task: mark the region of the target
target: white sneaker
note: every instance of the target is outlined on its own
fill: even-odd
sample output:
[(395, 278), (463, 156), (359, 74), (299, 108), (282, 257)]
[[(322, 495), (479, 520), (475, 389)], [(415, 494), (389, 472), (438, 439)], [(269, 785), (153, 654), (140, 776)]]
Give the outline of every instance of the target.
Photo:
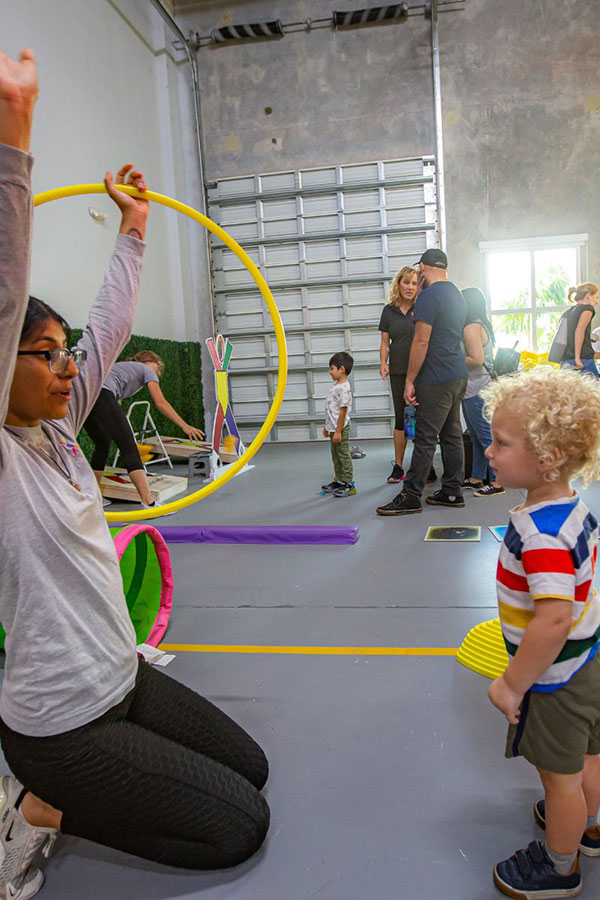
[[(146, 504), (141, 501), (140, 502), (141, 507), (145, 509), (153, 509), (158, 507), (159, 505), (155, 499), (152, 504)], [(161, 516), (163, 517), (167, 516), (171, 516), (175, 514), (175, 511), (167, 513), (162, 513)]]
[(23, 786), (12, 776), (3, 776), (0, 780), (0, 900), (27, 900), (37, 894), (44, 882), (43, 873), (31, 863), (39, 849), (45, 857), (49, 857), (58, 833), (57, 829), (32, 826), (24, 818), (18, 807), (21, 800), (25, 793)]

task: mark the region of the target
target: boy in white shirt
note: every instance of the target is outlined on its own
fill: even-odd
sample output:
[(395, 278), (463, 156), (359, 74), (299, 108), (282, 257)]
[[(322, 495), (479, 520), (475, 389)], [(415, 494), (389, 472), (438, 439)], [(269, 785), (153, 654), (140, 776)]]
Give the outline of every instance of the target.
[(325, 403), (326, 418), (322, 436), (330, 438), (331, 452), (334, 468), (334, 480), (321, 488), (324, 493), (331, 493), (337, 497), (347, 496), (356, 494), (356, 488), (353, 478), (353, 468), (349, 445), (350, 423), (350, 412), (352, 405), (352, 395), (348, 379), (353, 366), (353, 357), (343, 350), (333, 355), (329, 362), (329, 373), (334, 382), (327, 396)]

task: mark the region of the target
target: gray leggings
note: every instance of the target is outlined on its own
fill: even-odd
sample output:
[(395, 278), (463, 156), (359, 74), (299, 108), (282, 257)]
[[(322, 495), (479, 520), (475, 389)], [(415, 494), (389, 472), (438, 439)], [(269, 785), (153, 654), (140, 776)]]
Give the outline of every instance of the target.
[(260, 792), (268, 777), (268, 764), (262, 749), (229, 717), (191, 690), (140, 660), (136, 685), (123, 701), (95, 721), (66, 733), (42, 738), (22, 736), (0, 723), (1, 745), (11, 770), (29, 791), (63, 812), (62, 831), (154, 861), (194, 869), (210, 869), (234, 866), (251, 856), (262, 844), (269, 826), (269, 807)]

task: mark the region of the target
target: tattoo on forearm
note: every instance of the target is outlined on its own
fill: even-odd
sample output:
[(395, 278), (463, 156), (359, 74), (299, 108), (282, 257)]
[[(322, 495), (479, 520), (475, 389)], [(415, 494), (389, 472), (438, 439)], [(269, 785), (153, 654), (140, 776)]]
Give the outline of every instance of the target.
[(144, 239), (143, 238), (141, 232), (136, 228), (131, 228), (127, 231), (127, 235), (134, 237), (140, 240), (140, 241)]

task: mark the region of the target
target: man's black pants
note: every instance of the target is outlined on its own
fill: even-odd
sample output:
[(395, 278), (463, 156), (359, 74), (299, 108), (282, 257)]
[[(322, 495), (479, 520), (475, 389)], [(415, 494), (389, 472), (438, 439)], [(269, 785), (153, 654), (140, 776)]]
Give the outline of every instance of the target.
[(411, 463), (403, 488), (404, 493), (413, 498), (420, 501), (432, 464), (438, 438), (440, 442), (443, 466), (442, 489), (445, 494), (457, 496), (461, 496), (464, 476), (464, 455), (460, 414), (461, 402), (466, 386), (466, 378), (450, 382), (430, 384), (417, 384), (415, 388), (418, 405), (416, 409), (415, 434)]

